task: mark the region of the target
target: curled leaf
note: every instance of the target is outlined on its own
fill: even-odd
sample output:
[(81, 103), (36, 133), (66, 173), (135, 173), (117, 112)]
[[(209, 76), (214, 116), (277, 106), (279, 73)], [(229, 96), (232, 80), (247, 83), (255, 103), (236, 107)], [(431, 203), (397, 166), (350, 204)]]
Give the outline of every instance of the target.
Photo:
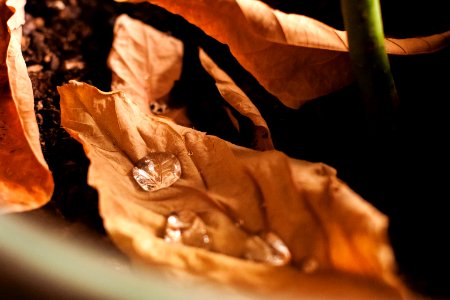
[[(229, 46), (232, 53), (241, 64), (270, 92), (276, 96), (287, 106), (297, 108), (308, 100), (314, 99), (342, 88), (353, 80), (348, 55), (348, 43), (345, 31), (339, 31), (318, 21), (303, 15), (288, 14), (272, 9), (261, 1), (249, 0), (229, 0), (217, 1), (197, 0), (185, 1), (163, 0), (148, 0), (148, 2), (161, 6), (174, 13), (179, 14), (202, 29), (208, 34)], [(450, 43), (450, 31), (427, 37), (405, 39), (386, 39), (387, 52), (394, 54), (417, 54), (439, 50)]]
[[(277, 151), (260, 152), (237, 146), (215, 137), (175, 124), (169, 120), (145, 114), (121, 92), (104, 93), (89, 85), (72, 81), (58, 89), (61, 95), (62, 124), (72, 136), (81, 142), (91, 162), (88, 177), (89, 184), (98, 190), (100, 211), (106, 230), (118, 246), (130, 256), (149, 264), (165, 266), (203, 276), (225, 284), (250, 288), (263, 292), (342, 297), (342, 293), (358, 297), (398, 297), (398, 292), (380, 282), (395, 282), (393, 253), (386, 237), (387, 218), (353, 192), (337, 178), (333, 169), (323, 164), (315, 164), (292, 159)], [(152, 192), (146, 192), (134, 181), (131, 171), (135, 163), (144, 156), (154, 152), (173, 153), (181, 163), (181, 178), (169, 187)], [(279, 236), (291, 252), (292, 260), (291, 265), (276, 267), (245, 260), (246, 242), (263, 232), (272, 232)], [(163, 238), (169, 215), (186, 214), (202, 219), (197, 223), (208, 236), (208, 250), (181, 244), (168, 243)], [(318, 265), (318, 272), (308, 275), (301, 270), (310, 270), (310, 258)]]
[(234, 82), (224, 71), (220, 69), (208, 55), (202, 50), (200, 50), (200, 60), (203, 67), (214, 79), (217, 87), (223, 98), (237, 111), (244, 116), (249, 118), (255, 126), (254, 130), (255, 134), (254, 141), (255, 149), (260, 150), (269, 150), (274, 148), (270, 135), (270, 132), (266, 122), (261, 115), (257, 108), (247, 96)]
[(41, 149), (39, 139), (39, 133), (34, 112), (34, 100), (31, 83), (21, 51), (20, 45), (21, 35), (21, 26), (24, 21), (24, 9), (25, 1), (0, 1), (0, 166), (0, 213), (13, 212), (28, 210), (44, 205), (51, 197), (54, 185), (51, 174), (45, 161)]

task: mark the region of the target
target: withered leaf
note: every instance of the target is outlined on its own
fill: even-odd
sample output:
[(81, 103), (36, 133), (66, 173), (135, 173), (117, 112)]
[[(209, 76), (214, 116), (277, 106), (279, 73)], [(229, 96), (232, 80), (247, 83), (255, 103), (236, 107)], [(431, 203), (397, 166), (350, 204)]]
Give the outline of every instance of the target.
[(33, 209), (43, 205), (50, 200), (54, 186), (51, 174), (45, 161), (41, 149), (39, 139), (39, 133), (34, 112), (34, 99), (31, 84), (20, 48), (21, 32), (21, 26), (24, 21), (24, 9), (25, 1), (0, 1), (0, 166), (0, 213), (15, 212)]
[[(89, 85), (72, 81), (58, 89), (61, 95), (62, 124), (72, 136), (81, 142), (91, 163), (88, 175), (88, 183), (99, 191), (99, 207), (105, 228), (116, 244), (131, 257), (149, 264), (165, 266), (203, 276), (225, 284), (250, 288), (262, 293), (271, 292), (340, 298), (350, 295), (354, 298), (394, 298), (399, 296), (398, 290), (386, 284), (395, 282), (393, 253), (386, 237), (387, 218), (353, 192), (337, 178), (334, 169), (322, 164), (316, 164), (292, 159), (277, 151), (261, 152), (237, 146), (220, 139), (176, 124), (169, 120), (146, 114), (122, 92), (104, 93)], [(176, 155), (181, 163), (182, 177), (169, 187), (153, 192), (142, 191), (130, 174), (134, 163), (150, 152), (167, 152)], [(187, 210), (197, 214), (204, 222), (211, 240), (211, 251), (188, 246), (167, 243), (162, 239), (167, 217), (172, 213)], [(292, 264), (284, 267), (276, 267), (249, 261), (243, 259), (246, 239), (264, 231), (270, 231), (279, 235), (292, 252)], [(300, 271), (300, 266), (310, 257), (318, 262), (319, 272), (308, 275)]]
[(274, 149), (273, 143), (271, 139), (270, 132), (266, 122), (260, 113), (258, 109), (242, 90), (238, 87), (230, 77), (214, 63), (214, 62), (204, 51), (200, 49), (200, 60), (203, 67), (214, 79), (217, 87), (223, 98), (235, 109), (241, 114), (249, 118), (254, 125), (255, 139), (254, 143), (255, 147), (254, 148), (258, 150), (269, 150)]
[(167, 96), (173, 86), (175, 81), (180, 78), (182, 66), (183, 46), (182, 42), (175, 38), (170, 36), (125, 15), (122, 15), (117, 18), (114, 29), (114, 41), (108, 59), (108, 63), (113, 73), (112, 84), (112, 89), (125, 91), (131, 99), (137, 98), (137, 102), (140, 106), (142, 111), (150, 113), (149, 104), (159, 100)]
[[(181, 73), (183, 49), (180, 41), (157, 30), (152, 27), (122, 14), (117, 19), (114, 32), (115, 36), (113, 46), (108, 59), (109, 65), (113, 73), (112, 84), (112, 90), (122, 90), (145, 112), (149, 113), (149, 103), (159, 100), (160, 104), (165, 104), (163, 98), (167, 96), (175, 81), (179, 79)], [(203, 67), (215, 81), (217, 87), (223, 98), (227, 102), (238, 112), (251, 120), (254, 125), (254, 139), (253, 143), (256, 149), (262, 150), (273, 149), (273, 145), (268, 127), (257, 108), (239, 87), (234, 83), (232, 79), (213, 62), (204, 51), (200, 50), (200, 61)], [(177, 123), (185, 126), (191, 124), (186, 115), (178, 109), (169, 108), (163, 115), (169, 117)]]
[[(261, 1), (249, 0), (235, 0), (219, 1), (197, 0), (186, 1), (166, 0), (148, 0), (148, 2), (161, 6), (174, 13), (181, 15), (213, 37), (229, 46), (232, 53), (241, 64), (270, 92), (276, 96), (287, 106), (297, 108), (307, 101), (337, 90), (348, 84), (352, 79), (348, 54), (348, 43), (345, 31), (339, 31), (318, 21), (303, 15), (288, 14), (272, 9)], [(417, 54), (435, 51), (449, 44), (450, 40), (450, 31), (427, 37), (404, 39), (386, 39), (387, 52), (394, 54)], [(129, 2), (142, 2), (130, 0)]]

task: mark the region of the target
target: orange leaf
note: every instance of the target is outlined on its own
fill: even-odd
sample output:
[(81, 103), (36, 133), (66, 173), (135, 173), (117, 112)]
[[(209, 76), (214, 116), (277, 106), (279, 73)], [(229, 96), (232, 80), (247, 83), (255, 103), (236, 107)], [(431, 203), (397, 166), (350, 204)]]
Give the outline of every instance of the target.
[(41, 206), (50, 200), (54, 186), (51, 174), (45, 161), (39, 144), (39, 133), (34, 112), (34, 100), (31, 84), (20, 49), (21, 27), (24, 21), (24, 9), (25, 1), (0, 1), (0, 166), (0, 213), (13, 212), (28, 210)]
[[(61, 95), (62, 124), (72, 136), (81, 142), (91, 162), (87, 182), (98, 190), (100, 211), (107, 231), (119, 248), (135, 259), (154, 265), (161, 265), (203, 276), (225, 284), (247, 287), (262, 293), (267, 292), (328, 297), (351, 297), (397, 298), (399, 293), (381, 282), (396, 283), (392, 250), (387, 240), (387, 218), (353, 192), (337, 178), (333, 169), (325, 165), (292, 159), (277, 151), (260, 152), (237, 146), (220, 139), (176, 124), (166, 119), (145, 114), (122, 92), (104, 93), (89, 85), (72, 81), (58, 89)], [(181, 178), (169, 187), (151, 192), (142, 190), (132, 177), (131, 171), (135, 163), (144, 156), (153, 152), (166, 152), (174, 154), (181, 163)], [(196, 215), (199, 222), (205, 224), (210, 250), (165, 242), (163, 237), (168, 215), (188, 211)], [(262, 232), (273, 232), (283, 240), (291, 252), (292, 262), (280, 268), (243, 259), (249, 242)], [(307, 274), (302, 271), (311, 260), (319, 267), (317, 273)]]
[(111, 51), (108, 58), (108, 63), (113, 73), (112, 86), (112, 90), (121, 90), (126, 92), (140, 107), (142, 111), (150, 113), (149, 104), (167, 96), (173, 86), (175, 81), (180, 78), (182, 66), (183, 46), (182, 42), (175, 38), (161, 32), (136, 20), (132, 19), (126, 15), (122, 15), (117, 18), (114, 29), (114, 40)]
[[(180, 41), (157, 30), (152, 27), (122, 14), (117, 19), (114, 30), (115, 36), (112, 49), (108, 59), (109, 65), (113, 72), (112, 90), (120, 90), (126, 92), (129, 98), (137, 104), (142, 111), (151, 114), (148, 104), (158, 100), (159, 105), (163, 104), (175, 81), (179, 79), (182, 66), (183, 45)], [(215, 81), (218, 89), (222, 96), (236, 111), (249, 118), (254, 124), (254, 144), (256, 149), (261, 150), (274, 149), (267, 124), (256, 107), (240, 88), (236, 86), (232, 79), (217, 66), (204, 52), (200, 50), (200, 60), (204, 68)], [(167, 116), (180, 125), (189, 126), (190, 122), (179, 109), (169, 108), (162, 115)]]
[[(303, 15), (288, 14), (272, 9), (262, 2), (253, 0), (225, 0), (219, 1), (197, 0), (186, 1), (164, 0), (148, 0), (148, 2), (161, 6), (176, 14), (179, 14), (202, 29), (208, 34), (229, 46), (232, 53), (241, 64), (270, 92), (276, 96), (288, 107), (297, 108), (305, 102), (338, 90), (353, 80), (349, 62), (346, 32), (337, 30), (318, 21)], [(413, 54), (424, 53), (439, 50), (450, 43), (450, 31), (428, 37), (405, 39), (386, 39), (387, 52), (395, 54)]]
[(230, 77), (214, 63), (214, 62), (204, 51), (200, 49), (200, 60), (203, 67), (215, 81), (218, 89), (225, 101), (226, 101), (235, 109), (244, 116), (248, 117), (254, 125), (254, 129), (255, 135), (254, 140), (255, 149), (260, 150), (270, 150), (274, 149), (273, 143), (271, 139), (270, 132), (267, 124), (261, 115), (258, 109), (242, 90), (238, 87)]

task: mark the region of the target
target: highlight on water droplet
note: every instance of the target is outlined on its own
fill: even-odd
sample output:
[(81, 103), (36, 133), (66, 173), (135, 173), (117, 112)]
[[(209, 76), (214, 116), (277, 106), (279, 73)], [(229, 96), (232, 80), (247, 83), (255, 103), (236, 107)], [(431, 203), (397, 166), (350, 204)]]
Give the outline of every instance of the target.
[(184, 210), (171, 214), (167, 217), (165, 231), (164, 240), (169, 243), (177, 243), (205, 249), (210, 249), (211, 243), (211, 239), (207, 232), (206, 225), (200, 217), (195, 213), (189, 210)]
[(247, 239), (246, 243), (246, 247), (245, 258), (255, 261), (265, 263), (276, 266), (283, 266), (288, 264), (291, 260), (291, 254), (288, 248), (278, 235), (272, 232), (269, 232), (259, 236), (257, 235), (251, 237)]
[(133, 177), (142, 189), (146, 191), (156, 191), (170, 186), (176, 182), (181, 176), (181, 165), (179, 160), (174, 154), (166, 152), (153, 152), (138, 160), (132, 170)]
[(319, 264), (317, 260), (313, 258), (305, 258), (301, 263), (300, 267), (303, 272), (308, 273), (312, 273), (316, 271), (319, 267)]

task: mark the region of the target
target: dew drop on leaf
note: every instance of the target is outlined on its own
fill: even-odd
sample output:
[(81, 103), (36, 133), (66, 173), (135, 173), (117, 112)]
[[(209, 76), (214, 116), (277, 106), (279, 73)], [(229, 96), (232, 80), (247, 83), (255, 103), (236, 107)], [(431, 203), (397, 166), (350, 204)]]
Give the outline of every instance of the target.
[(140, 159), (135, 165), (132, 171), (133, 177), (142, 189), (146, 191), (156, 191), (170, 186), (176, 182), (181, 176), (181, 165), (179, 160), (174, 154), (166, 152), (153, 152)]
[(211, 240), (207, 232), (206, 226), (202, 219), (198, 215), (191, 211), (187, 210), (185, 210), (171, 214), (167, 217), (165, 231), (164, 240), (169, 243), (174, 243), (183, 244), (200, 248), (208, 249), (210, 248)]
[(246, 249), (245, 256), (247, 259), (268, 264), (276, 266), (283, 266), (287, 264), (291, 261), (291, 254), (288, 248), (278, 235), (272, 232), (267, 233), (260, 236), (256, 235), (251, 237), (246, 241)]

